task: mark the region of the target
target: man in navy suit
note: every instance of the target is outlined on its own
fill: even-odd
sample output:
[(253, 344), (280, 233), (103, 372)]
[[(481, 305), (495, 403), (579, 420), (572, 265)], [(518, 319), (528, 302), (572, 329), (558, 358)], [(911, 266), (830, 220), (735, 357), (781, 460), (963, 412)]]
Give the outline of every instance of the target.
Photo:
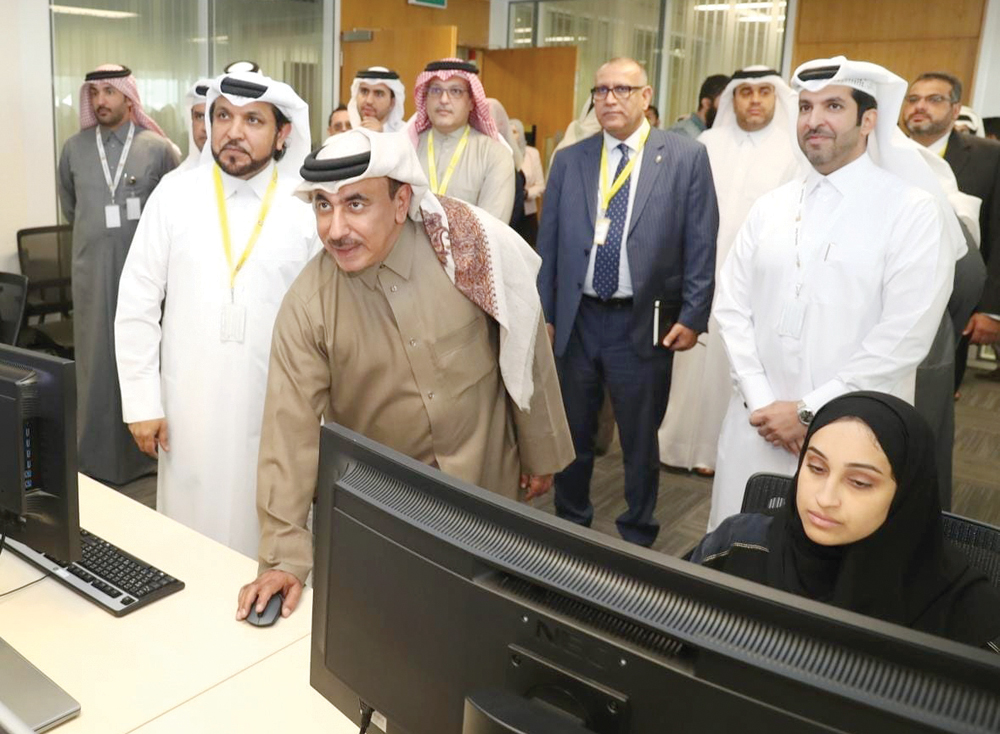
[[(555, 478), (557, 515), (587, 526), (594, 515), (589, 493), (594, 457), (594, 439), (605, 388), (610, 394), (623, 450), (627, 510), (615, 521), (623, 539), (649, 547), (660, 529), (653, 516), (657, 496), (659, 467), (656, 433), (667, 408), (672, 352), (690, 349), (707, 326), (713, 295), (718, 209), (707, 153), (702, 145), (677, 134), (650, 128), (644, 114), (653, 94), (644, 69), (631, 58), (609, 60), (598, 70), (592, 95), (603, 132), (560, 151), (552, 164), (537, 247), (543, 261), (539, 277), (539, 291), (557, 359), (563, 396), (576, 452), (576, 460)], [(654, 311), (658, 309), (660, 320), (673, 322), (662, 338), (654, 336)]]

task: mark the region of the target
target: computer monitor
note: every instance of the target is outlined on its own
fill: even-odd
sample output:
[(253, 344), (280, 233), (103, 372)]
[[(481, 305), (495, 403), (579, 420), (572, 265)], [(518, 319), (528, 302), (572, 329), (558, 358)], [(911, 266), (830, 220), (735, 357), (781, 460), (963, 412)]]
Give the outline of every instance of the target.
[(79, 560), (81, 556), (76, 457), (76, 388), (74, 362), (49, 355), (0, 344), (0, 454), (0, 529), (5, 530), (8, 538), (19, 541), (31, 548), (66, 563)]
[(1000, 663), (993, 654), (774, 590), (607, 537), (463, 483), (341, 427), (329, 425), (322, 429), (317, 507), (314, 514), (315, 556), (310, 684), (358, 724), (361, 701), (385, 717), (387, 734), (498, 734), (502, 732), (622, 734), (676, 732), (983, 732), (1000, 730)]

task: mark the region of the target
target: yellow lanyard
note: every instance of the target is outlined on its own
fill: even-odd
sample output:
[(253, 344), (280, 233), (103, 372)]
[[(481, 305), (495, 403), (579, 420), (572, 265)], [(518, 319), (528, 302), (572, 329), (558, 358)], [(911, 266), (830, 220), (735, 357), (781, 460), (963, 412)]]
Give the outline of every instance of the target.
[(214, 168), (214, 177), (217, 205), (225, 255), (230, 272), (230, 289), (233, 290), (236, 276), (249, 257), (260, 234), (275, 192), (278, 176), (277, 166), (274, 167), (271, 179), (262, 202), (255, 227), (239, 260), (234, 267), (230, 234), (222, 177), (217, 164)]
[(451, 159), (444, 178), (439, 188), (438, 183), (433, 140), (433, 129), (429, 132), (427, 154), (431, 193), (444, 196), (455, 168), (468, 142), (471, 127), (467, 125), (460, 141)]
[(602, 146), (602, 153), (600, 179), (600, 198), (602, 206), (602, 212), (607, 212), (611, 201), (614, 196), (621, 188), (629, 177), (646, 143), (651, 128), (647, 126), (641, 135), (636, 153), (615, 180), (609, 190), (607, 185), (608, 177), (608, 157), (606, 145)]

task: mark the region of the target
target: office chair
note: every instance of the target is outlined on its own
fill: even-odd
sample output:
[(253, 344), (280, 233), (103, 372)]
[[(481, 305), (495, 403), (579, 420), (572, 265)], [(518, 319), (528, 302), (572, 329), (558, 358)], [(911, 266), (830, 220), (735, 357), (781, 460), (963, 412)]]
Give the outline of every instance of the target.
[[(51, 351), (66, 358), (73, 358), (74, 350), (73, 340), (71, 276), (72, 270), (72, 227), (67, 224), (18, 230), (17, 236), (18, 255), (22, 272), (29, 280), (27, 303), (23, 324), (26, 328), (24, 339), (34, 346)], [(51, 320), (46, 317), (59, 315), (58, 320)]]

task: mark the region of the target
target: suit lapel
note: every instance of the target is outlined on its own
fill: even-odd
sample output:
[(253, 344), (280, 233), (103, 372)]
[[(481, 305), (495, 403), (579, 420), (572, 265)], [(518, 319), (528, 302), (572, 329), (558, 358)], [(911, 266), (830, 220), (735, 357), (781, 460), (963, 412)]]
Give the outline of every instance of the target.
[(954, 130), (950, 134), (945, 153), (945, 159), (952, 168), (956, 178), (962, 171), (968, 163), (971, 157), (970, 146), (961, 134)]
[(646, 202), (654, 187), (655, 182), (663, 165), (665, 143), (663, 134), (656, 130), (652, 130), (642, 153), (642, 162), (629, 227), (629, 235), (633, 231), (644, 210)]
[(596, 201), (598, 193), (600, 171), (601, 151), (603, 144), (603, 133), (599, 133), (587, 141), (585, 153), (580, 159), (580, 180), (583, 185), (583, 195), (589, 220), (592, 227), (596, 219)]

